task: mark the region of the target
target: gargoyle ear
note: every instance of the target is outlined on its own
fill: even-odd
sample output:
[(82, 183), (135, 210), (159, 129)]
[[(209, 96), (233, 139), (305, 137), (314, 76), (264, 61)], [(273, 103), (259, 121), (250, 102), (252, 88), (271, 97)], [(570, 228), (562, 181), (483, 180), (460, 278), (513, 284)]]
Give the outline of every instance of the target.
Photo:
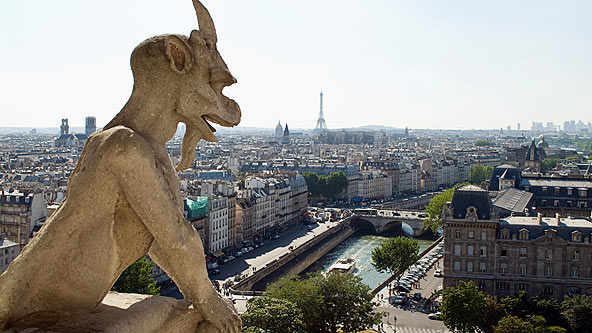
[(168, 36), (165, 40), (166, 50), (166, 54), (168, 61), (169, 59), (171, 69), (177, 73), (184, 74), (188, 72), (191, 68), (193, 64), (193, 58), (191, 49), (188, 44), (177, 36), (171, 35), (173, 36)]

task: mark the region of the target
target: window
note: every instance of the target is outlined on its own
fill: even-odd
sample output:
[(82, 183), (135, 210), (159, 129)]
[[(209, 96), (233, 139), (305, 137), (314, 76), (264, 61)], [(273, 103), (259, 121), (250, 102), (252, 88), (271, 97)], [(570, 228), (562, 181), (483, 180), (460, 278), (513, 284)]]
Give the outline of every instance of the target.
[(486, 246), (481, 246), (480, 249), (480, 256), (482, 257), (486, 257), (487, 255), (487, 250)]
[(571, 188), (567, 188), (567, 195), (569, 196), (573, 195), (573, 189)]
[(579, 195), (579, 197), (587, 197), (587, 190), (585, 189), (579, 189), (578, 193)]
[(501, 232), (501, 239), (509, 239), (509, 230), (507, 229), (503, 229)]
[(520, 264), (519, 267), (519, 274), (522, 275), (526, 275), (526, 269), (527, 271), (526, 264)]
[(507, 257), (508, 252), (507, 249), (502, 249), (501, 252), (501, 256), (503, 257)]
[(545, 258), (548, 259), (553, 259), (553, 251), (552, 249), (548, 249), (546, 250), (546, 254)]
[(542, 201), (541, 199), (541, 206), (547, 206), (547, 200), (543, 199)]
[(585, 201), (578, 201), (577, 206), (578, 204), (578, 208), (587, 208), (587, 202)]
[(554, 190), (554, 194), (557, 196), (561, 195), (560, 194), (560, 189), (559, 187), (555, 187)]
[(553, 276), (553, 269), (552, 265), (547, 265), (545, 268), (545, 276)]
[(566, 206), (568, 207), (572, 207), (572, 202), (573, 201), (569, 200), (567, 201), (566, 202)]
[(527, 249), (523, 247), (521, 248), (520, 249), (519, 255), (521, 258), (525, 258), (527, 255)]
[(468, 234), (468, 239), (473, 239), (474, 237), (474, 233), (473, 231), (469, 231)]
[(461, 233), (458, 229), (456, 232), (455, 230), (455, 238), (457, 239), (461, 239)]
[(547, 187), (543, 187), (542, 190), (542, 194), (545, 195), (547, 194), (547, 189), (548, 191)]
[(461, 246), (459, 245), (455, 245), (454, 248), (454, 255), (456, 256), (460, 256), (461, 254)]
[(572, 267), (571, 273), (571, 277), (577, 277), (579, 276), (579, 272), (577, 267)]
[(455, 271), (459, 271), (461, 268), (460, 269), (461, 265), (460, 261), (455, 261), (454, 264), (454, 269)]
[(506, 274), (508, 273), (507, 264), (508, 263), (501, 263), (500, 266), (500, 271), (502, 274)]
[(471, 245), (470, 244), (467, 248), (467, 254), (468, 256), (472, 256), (474, 255), (473, 250), (473, 246)]
[(482, 262), (479, 264), (479, 268), (480, 272), (484, 272), (482, 273), (486, 272), (486, 263)]
[(554, 205), (553, 203), (554, 207), (558, 207), (559, 205), (559, 200), (554, 200)]
[(581, 242), (581, 232), (580, 232), (576, 230), (577, 231), (572, 232), (572, 242)]
[(486, 231), (482, 231), (481, 234), (481, 240), (485, 241), (487, 238), (487, 233)]
[(526, 291), (527, 285), (524, 283), (519, 283), (517, 284), (516, 285), (516, 290), (521, 291)]
[(572, 257), (574, 261), (576, 261), (580, 260), (580, 254), (579, 250), (574, 250), (573, 255)]
[(520, 237), (519, 235), (520, 240), (528, 240), (529, 236), (529, 231), (524, 229), (520, 231)]
[(505, 282), (496, 282), (496, 288), (502, 290), (509, 290), (510, 286), (510, 284)]
[(549, 296), (553, 296), (554, 292), (554, 291), (553, 287), (543, 287), (542, 292), (543, 295)]
[(571, 296), (572, 295), (577, 295), (581, 294), (581, 289), (578, 287), (570, 287), (568, 288), (567, 289), (567, 294)]
[(467, 272), (473, 272), (473, 262), (469, 261), (468, 263), (467, 261)]

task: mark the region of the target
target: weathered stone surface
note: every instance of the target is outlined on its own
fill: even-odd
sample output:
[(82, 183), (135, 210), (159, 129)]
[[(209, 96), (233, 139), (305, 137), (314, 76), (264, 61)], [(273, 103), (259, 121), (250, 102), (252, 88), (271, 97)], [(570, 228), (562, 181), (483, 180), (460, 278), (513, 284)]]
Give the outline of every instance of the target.
[[(150, 38), (136, 47), (131, 56), (131, 66), (134, 77), (134, 87), (129, 101), (105, 128), (91, 135), (69, 180), (67, 197), (40, 231), (0, 277), (0, 330), (47, 317), (57, 325), (67, 325), (66, 318), (86, 318), (105, 322), (106, 327), (117, 327), (128, 322), (138, 324), (138, 313), (149, 314), (158, 320), (143, 319), (149, 327), (137, 331), (149, 331), (166, 321), (187, 329), (174, 331), (195, 331), (193, 326), (184, 326), (194, 318), (195, 324), (204, 320), (215, 326), (204, 331), (240, 332), (240, 320), (232, 304), (218, 295), (208, 279), (202, 246), (198, 233), (184, 220), (182, 198), (175, 169), (166, 151), (165, 143), (172, 138), (179, 122), (185, 123), (187, 130), (183, 140), (182, 159), (176, 170), (188, 168), (193, 164), (195, 147), (200, 139), (216, 141), (209, 120), (224, 126), (236, 126), (240, 120), (240, 107), (222, 94), (222, 89), (236, 82), (216, 49), (217, 38), (213, 22), (208, 12), (198, 0), (193, 0), (200, 28), (191, 32), (190, 37), (179, 35), (163, 35)], [(127, 309), (100, 304), (122, 271), (137, 259), (147, 253), (174, 280), (186, 299), (196, 309), (186, 312), (167, 312), (162, 298), (152, 298), (135, 303)]]
[(41, 317), (34, 315), (27, 316), (16, 323), (8, 332), (14, 333), (73, 332), (162, 332), (197, 332), (199, 327), (202, 331), (207, 332), (206, 324), (197, 311), (193, 309), (189, 302), (173, 299), (168, 297), (118, 293), (110, 292), (96, 309), (88, 313), (64, 317), (60, 316), (51, 316)]

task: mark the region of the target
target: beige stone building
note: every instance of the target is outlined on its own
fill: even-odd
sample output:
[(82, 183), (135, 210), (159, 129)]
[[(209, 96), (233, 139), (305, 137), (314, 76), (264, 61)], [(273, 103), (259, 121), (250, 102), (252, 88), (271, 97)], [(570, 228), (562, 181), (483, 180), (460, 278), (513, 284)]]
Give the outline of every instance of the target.
[(512, 295), (517, 291), (524, 290), (530, 295), (544, 295), (559, 299), (568, 294), (592, 294), (592, 223), (589, 219), (533, 216), (512, 216), (500, 219), (492, 215), (491, 204), (488, 193), (482, 189), (472, 185), (457, 189), (451, 203), (444, 208), (444, 242), (445, 246), (444, 267), (444, 287), (454, 286), (460, 281), (473, 281), (484, 293), (501, 297)]

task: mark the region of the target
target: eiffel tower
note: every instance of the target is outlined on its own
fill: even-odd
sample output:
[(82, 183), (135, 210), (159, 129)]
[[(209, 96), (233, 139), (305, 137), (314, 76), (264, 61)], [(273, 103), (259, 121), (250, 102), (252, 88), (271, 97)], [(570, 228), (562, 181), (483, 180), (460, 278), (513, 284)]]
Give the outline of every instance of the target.
[(315, 131), (318, 131), (327, 130), (327, 126), (324, 118), (323, 111), (323, 94), (321, 90), (320, 95), (320, 110), (318, 119), (316, 125)]

